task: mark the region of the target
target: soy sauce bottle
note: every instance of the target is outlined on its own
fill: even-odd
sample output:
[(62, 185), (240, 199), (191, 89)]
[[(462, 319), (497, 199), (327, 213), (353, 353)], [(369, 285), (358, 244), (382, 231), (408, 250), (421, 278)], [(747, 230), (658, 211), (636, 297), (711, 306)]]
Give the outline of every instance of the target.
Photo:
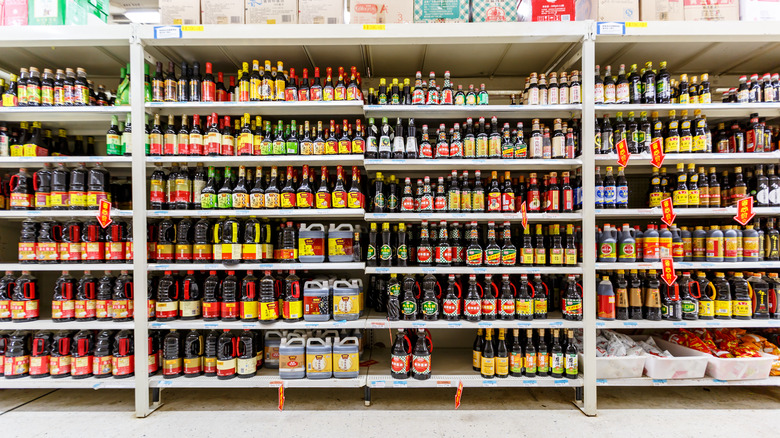
[(179, 314), (178, 298), (179, 300), (179, 285), (172, 275), (172, 271), (165, 271), (163, 276), (158, 283), (157, 288), (156, 317), (158, 321), (170, 321), (175, 320)]
[(79, 279), (75, 297), (75, 318), (80, 321), (91, 321), (96, 319), (96, 302), (97, 280), (91, 275), (91, 271), (84, 271), (84, 275)]
[(69, 206), (70, 210), (86, 210), (88, 205), (87, 200), (87, 177), (88, 171), (83, 163), (79, 163), (78, 167), (74, 169), (70, 173), (70, 180), (68, 196)]
[(22, 273), (16, 280), (11, 299), (11, 317), (14, 322), (29, 321), (35, 321), (39, 319), (39, 294), (37, 286), (37, 279), (28, 271), (22, 271)]
[(197, 377), (203, 373), (203, 359), (202, 357), (204, 348), (202, 335), (194, 329), (187, 333), (184, 341), (183, 362), (183, 372), (185, 377)]
[(257, 279), (253, 274), (253, 270), (248, 270), (246, 275), (241, 282), (240, 308), (239, 312), (241, 321), (256, 321), (258, 317), (257, 285)]
[(89, 169), (87, 176), (87, 208), (91, 210), (95, 210), (99, 209), (100, 203), (104, 200), (109, 201), (109, 186), (110, 176), (108, 171), (102, 167), (101, 163), (96, 163), (94, 168)]
[(34, 189), (32, 179), (25, 168), (20, 168), (18, 173), (12, 176), (10, 182), (10, 188), (11, 192), (10, 197), (10, 210), (30, 210), (34, 209)]
[(183, 366), (181, 342), (180, 334), (176, 329), (172, 329), (163, 339), (163, 366), (162, 370), (163, 378), (168, 379), (174, 378), (183, 375)]
[(69, 184), (70, 172), (65, 168), (63, 163), (58, 163), (51, 173), (51, 186), (50, 205), (53, 210), (68, 210), (70, 205), (69, 200)]
[(199, 318), (201, 315), (201, 288), (197, 281), (193, 271), (189, 269), (181, 283), (182, 285), (179, 306), (179, 317), (183, 320), (190, 320)]
[(202, 312), (204, 321), (216, 321), (220, 319), (221, 313), (220, 280), (217, 276), (217, 271), (209, 271), (209, 275), (205, 280), (203, 284), (203, 289)]
[(34, 172), (32, 182), (35, 193), (34, 200), (34, 208), (38, 210), (51, 209), (51, 186), (52, 172), (48, 164), (44, 164), (44, 167), (38, 171)]
[(237, 343), (238, 339), (231, 334), (229, 329), (224, 329), (217, 342), (217, 378), (221, 380), (225, 380), (233, 378), (236, 376), (236, 363)]
[(222, 321), (235, 321), (239, 319), (239, 307), (238, 303), (239, 299), (239, 287), (237, 279), (235, 275), (235, 271), (227, 271), (227, 275), (224, 280), (220, 283), (220, 295), (222, 299), (220, 310)]
[(391, 367), (390, 374), (395, 379), (409, 379), (411, 359), (411, 342), (403, 329), (398, 329), (391, 353)]
[(55, 322), (67, 322), (75, 320), (75, 313), (74, 292), (76, 288), (76, 281), (73, 277), (69, 275), (68, 271), (62, 271), (62, 275), (55, 281), (54, 293), (52, 299), (52, 320)]
[(96, 336), (93, 354), (93, 362), (92, 366), (93, 376), (97, 378), (104, 378), (112, 376), (112, 355), (111, 346), (112, 332), (109, 330), (102, 330)]
[(4, 276), (0, 279), (0, 322), (7, 322), (12, 320), (11, 313), (11, 299), (15, 285), (15, 278), (12, 271), (6, 271)]
[(132, 321), (134, 313), (133, 308), (133, 281), (127, 270), (122, 270), (116, 280), (114, 284), (112, 300), (113, 316), (113, 321)]

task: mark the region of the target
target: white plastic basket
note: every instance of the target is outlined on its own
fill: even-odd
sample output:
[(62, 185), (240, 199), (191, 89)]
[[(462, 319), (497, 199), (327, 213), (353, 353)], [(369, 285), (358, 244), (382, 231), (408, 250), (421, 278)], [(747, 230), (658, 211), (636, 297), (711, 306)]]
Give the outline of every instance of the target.
[[(695, 379), (704, 377), (708, 362), (707, 358), (703, 356), (688, 356), (660, 357), (652, 355), (648, 355), (644, 368), (647, 376), (654, 379)], [(653, 339), (661, 350), (666, 350), (674, 355), (669, 347), (670, 343), (658, 337), (653, 337)]]
[[(641, 377), (643, 372), (644, 366), (647, 355), (642, 356), (608, 357), (596, 358), (596, 379), (630, 378)], [(581, 353), (580, 352), (579, 363), (585, 363)]]
[(773, 363), (778, 357), (761, 352), (761, 357), (735, 358), (721, 358), (670, 342), (664, 342), (664, 348), (675, 356), (699, 357), (702, 356), (708, 360), (706, 368), (706, 374), (718, 380), (742, 380), (763, 379), (768, 377)]

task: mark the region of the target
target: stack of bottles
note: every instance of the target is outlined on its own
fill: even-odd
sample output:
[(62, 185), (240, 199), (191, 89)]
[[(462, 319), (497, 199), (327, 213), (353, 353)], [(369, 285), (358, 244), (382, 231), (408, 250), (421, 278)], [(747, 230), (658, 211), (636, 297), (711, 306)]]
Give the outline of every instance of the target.
[[(121, 271), (120, 276), (114, 277), (111, 271), (105, 271), (103, 276), (99, 278), (93, 276), (90, 271), (84, 271), (83, 276), (77, 280), (67, 271), (62, 271), (61, 276), (56, 280), (52, 300), (52, 321), (57, 322), (84, 321), (131, 321), (134, 315), (133, 296), (133, 280), (127, 271)], [(12, 274), (8, 273), (2, 281), (14, 281), (7, 277)]]
[(279, 172), (277, 166), (271, 166), (270, 172), (264, 172), (262, 165), (253, 170), (240, 165), (237, 172), (231, 167), (225, 167), (224, 172), (212, 166), (205, 168), (199, 162), (194, 170), (184, 164), (172, 167), (167, 174), (165, 169), (158, 166), (153, 171), (150, 180), (150, 208), (163, 210), (212, 209), (291, 209), (364, 208), (365, 199), (361, 185), (359, 166), (352, 166), (351, 183), (347, 185), (344, 169), (341, 165), (336, 167), (335, 177), (329, 173), (327, 166), (321, 166), (318, 185), (315, 169), (305, 165), (300, 170), (288, 165), (285, 172)]
[(501, 231), (501, 246), (497, 241), (497, 231), (495, 222), (488, 222), (486, 232), (475, 220), (461, 227), (458, 222), (442, 221), (438, 224), (423, 220), (419, 227), (401, 223), (391, 231), (389, 223), (383, 223), (380, 236), (375, 222), (370, 224), (366, 262), (367, 266), (389, 267), (394, 266), (500, 266), (530, 265), (541, 266), (574, 266), (581, 258), (578, 227), (576, 232), (573, 224), (564, 225), (552, 224), (546, 226), (546, 233), (541, 223), (535, 225), (535, 235), (531, 234), (530, 226), (523, 231), (522, 240), (513, 241), (511, 222), (504, 222)]
[(755, 73), (749, 76), (743, 75), (739, 77), (739, 83), (738, 87), (731, 88), (723, 92), (722, 102), (727, 103), (748, 103), (771, 102), (780, 102), (780, 74), (776, 73), (771, 74), (767, 73), (763, 74), (759, 81), (759, 75)]
[(712, 102), (708, 73), (701, 74), (701, 83), (696, 76), (692, 76), (689, 84), (688, 74), (681, 74), (679, 81), (673, 80), (667, 69), (667, 61), (661, 61), (658, 73), (653, 68), (652, 62), (646, 62), (644, 68), (638, 71), (637, 64), (632, 64), (628, 75), (624, 64), (620, 64), (617, 77), (613, 76), (611, 66), (605, 66), (603, 80), (600, 73), (600, 65), (595, 66), (595, 79), (594, 100), (596, 104), (708, 104)]
[(755, 219), (754, 223), (743, 227), (728, 225), (695, 226), (695, 228), (660, 225), (649, 224), (643, 232), (639, 226), (632, 228), (627, 224), (623, 224), (621, 230), (606, 223), (601, 229), (596, 228), (597, 246), (596, 254), (599, 262), (657, 262), (668, 257), (677, 262), (743, 262), (776, 261), (780, 260), (780, 231), (778, 231), (775, 218), (767, 218), (762, 228), (760, 219)]
[(310, 277), (307, 273), (302, 280), (294, 270), (273, 272), (267, 269), (255, 277), (255, 271), (250, 270), (240, 273), (231, 270), (218, 274), (217, 270), (206, 273), (191, 271), (175, 276), (172, 271), (165, 271), (163, 277), (151, 277), (149, 293), (150, 308), (149, 320), (165, 321), (201, 319), (205, 321), (258, 321), (262, 323), (309, 321), (346, 321), (358, 319), (364, 312), (364, 291), (361, 279), (331, 279), (319, 277)]
[(716, 129), (712, 130), (708, 127), (706, 117), (697, 108), (694, 112), (693, 120), (689, 119), (687, 110), (681, 110), (681, 119), (677, 119), (675, 110), (669, 111), (669, 121), (663, 122), (658, 119), (658, 112), (652, 112), (652, 120), (648, 120), (646, 111), (641, 112), (639, 122), (634, 117), (634, 112), (628, 112), (628, 120), (624, 121), (622, 113), (618, 112), (615, 121), (610, 123), (609, 114), (605, 115), (601, 124), (596, 120), (595, 133), (595, 154), (616, 154), (618, 141), (625, 140), (628, 152), (632, 154), (642, 153), (651, 154), (650, 146), (654, 141), (660, 144), (664, 153), (718, 153), (771, 152), (777, 149), (778, 127), (767, 126), (765, 119), (759, 119), (758, 114), (752, 114), (747, 122), (741, 124), (735, 120), (728, 131), (725, 123), (719, 123)]
[(31, 123), (25, 122), (20, 122), (18, 127), (8, 128), (6, 122), (0, 120), (0, 157), (12, 157), (60, 156), (95, 156), (95, 145), (93, 136), (84, 137), (80, 135), (69, 137), (65, 129), (59, 129), (56, 138), (52, 137), (52, 129), (43, 129), (41, 123), (36, 121)]
[[(520, 104), (525, 105), (553, 105), (580, 104), (582, 95), (579, 71), (574, 70), (568, 75), (565, 71), (560, 73), (560, 81), (558, 78), (558, 73), (552, 72), (547, 76), (543, 73), (538, 75), (534, 71), (525, 81), (525, 85), (522, 94), (522, 100)], [(513, 94), (511, 104), (515, 105), (515, 97)]]
[(475, 89), (473, 84), (469, 85), (468, 90), (464, 92), (462, 85), (458, 85), (456, 91), (453, 87), (449, 71), (445, 71), (441, 88), (437, 85), (435, 72), (431, 71), (427, 82), (422, 79), (422, 73), (417, 70), (414, 86), (410, 86), (410, 81), (407, 77), (401, 82), (394, 77), (389, 85), (385, 78), (380, 78), (377, 90), (370, 88), (366, 97), (367, 103), (371, 105), (489, 105), (489, 96), (484, 83)]
[(76, 332), (60, 331), (54, 332), (17, 330), (10, 333), (0, 333), (0, 366), (0, 374), (8, 379), (25, 377), (36, 378), (60, 378), (71, 377), (75, 379), (91, 378), (127, 378), (134, 375), (134, 343), (132, 330), (123, 330), (119, 331), (105, 330), (98, 331), (84, 330)]
[(18, 173), (5, 175), (2, 184), (2, 197), (10, 210), (99, 210), (101, 201), (105, 200), (112, 203), (114, 208), (125, 209), (132, 209), (132, 199), (131, 186), (128, 180), (120, 180), (116, 177), (111, 177), (109, 172), (99, 163), (88, 169), (82, 162), (70, 171), (60, 162), (54, 169), (47, 165), (31, 174), (26, 168), (20, 168)]
[(708, 277), (705, 272), (697, 272), (694, 278), (689, 271), (677, 272), (677, 279), (670, 286), (660, 279), (655, 270), (643, 271), (631, 270), (627, 279), (624, 271), (620, 270), (610, 276), (604, 274), (597, 288), (597, 318), (603, 320), (666, 320), (673, 321), (690, 320), (737, 319), (741, 320), (760, 319), (780, 319), (780, 280), (777, 272), (733, 272), (727, 278), (724, 272), (716, 272)]
[[(545, 377), (574, 379), (578, 377), (579, 370), (578, 359), (578, 350), (575, 344), (573, 330), (568, 330), (563, 337), (560, 329), (549, 329), (527, 330), (513, 329), (509, 332), (505, 329), (484, 329), (478, 329), (472, 349), (473, 370), (480, 373), (484, 379), (515, 377)], [(507, 333), (511, 333), (511, 339), (507, 339)]]
[(390, 373), (393, 379), (407, 379), (411, 377), (417, 380), (425, 380), (430, 379), (432, 372), (432, 357), (433, 347), (432, 338), (429, 331), (422, 329), (410, 330), (398, 329), (391, 353), (390, 361), (391, 365)]
[(445, 284), (432, 274), (426, 274), (420, 282), (412, 275), (405, 275), (401, 281), (396, 274), (391, 274), (389, 279), (376, 282), (379, 292), (378, 299), (384, 300), (388, 321), (412, 321), (416, 320), (433, 321), (441, 319), (449, 321), (465, 320), (471, 322), (502, 320), (522, 320), (547, 319), (549, 312), (560, 310), (564, 320), (582, 321), (582, 288), (574, 275), (569, 275), (564, 283), (562, 277), (549, 277), (546, 281), (537, 273), (531, 281), (526, 274), (512, 277), (506, 274), (500, 276), (485, 275), (480, 283), (475, 275), (469, 275), (467, 282), (459, 276), (449, 275)]
[[(146, 126), (146, 155), (157, 156), (238, 156), (261, 155), (312, 155), (363, 154), (366, 150), (366, 137), (365, 128), (359, 118), (354, 125), (345, 118), (340, 125), (336, 120), (330, 119), (330, 125), (323, 130), (323, 121), (314, 123), (307, 120), (299, 125), (294, 119), (287, 125), (281, 119), (274, 125), (267, 119), (264, 125), (260, 116), (256, 116), (253, 121), (247, 112), (242, 117), (231, 120), (230, 116), (219, 117), (216, 112), (206, 117), (205, 127), (201, 127), (201, 116), (193, 115), (191, 128), (186, 115), (181, 117), (181, 126), (177, 129), (173, 115), (169, 115), (167, 126), (162, 127), (159, 114), (155, 114), (153, 124)], [(108, 134), (115, 132), (113, 122)]]
[(439, 126), (433, 139), (427, 125), (423, 125), (419, 134), (413, 118), (408, 120), (406, 131), (400, 117), (396, 120), (395, 128), (391, 127), (387, 118), (383, 118), (378, 131), (373, 118), (369, 119), (365, 156), (369, 159), (465, 159), (481, 158), (504, 159), (544, 159), (548, 158), (561, 159), (572, 159), (579, 155), (580, 147), (580, 135), (579, 122), (576, 118), (566, 123), (559, 119), (554, 119), (552, 128), (541, 123), (539, 119), (533, 119), (528, 143), (525, 139), (522, 122), (518, 122), (514, 130), (507, 121), (500, 129), (497, 117), (493, 116), (487, 124), (484, 117), (479, 117), (476, 128), (472, 118), (468, 118), (463, 125), (456, 123), (449, 130), (443, 122)]
[(553, 213), (568, 213), (581, 208), (581, 171), (578, 167), (576, 178), (571, 182), (570, 172), (562, 172), (559, 180), (558, 171), (543, 175), (541, 182), (536, 173), (529, 173), (527, 183), (525, 175), (513, 178), (508, 170), (501, 175), (496, 171), (492, 171), (490, 181), (481, 178), (481, 171), (476, 170), (474, 180), (469, 179), (469, 171), (465, 170), (459, 178), (455, 169), (446, 177), (438, 177), (438, 182), (429, 176), (418, 178), (414, 190), (412, 184), (412, 179), (408, 177), (404, 178), (403, 186), (399, 188), (399, 181), (393, 174), (386, 181), (382, 173), (378, 172), (371, 188), (371, 199), (369, 211), (374, 213), (445, 212), (469, 212), (510, 213), (520, 211), (522, 203), (526, 203), (526, 211), (532, 213), (546, 212)]
[(211, 330), (205, 333), (194, 330), (184, 333), (174, 329), (165, 334), (162, 343), (161, 365), (163, 379), (204, 376), (216, 377), (220, 380), (255, 377), (260, 369), (278, 370), (279, 377), (285, 379), (298, 379), (357, 378), (359, 374), (359, 358), (362, 351), (362, 335), (359, 330), (349, 331), (325, 330), (319, 331), (253, 330), (247, 329), (237, 332), (226, 329), (221, 331)]
[(73, 220), (62, 223), (51, 220), (45, 220), (38, 222), (26, 219), (22, 224), (18, 247), (18, 259), (20, 263), (125, 263), (133, 260), (132, 228), (130, 224), (120, 221), (113, 221), (104, 229), (95, 218), (84, 222)]
[(101, 106), (114, 105), (114, 96), (101, 84), (95, 92), (93, 81), (87, 79), (86, 70), (80, 67), (74, 72), (73, 68), (57, 69), (54, 73), (50, 68), (45, 68), (42, 74), (36, 66), (28, 68), (21, 68), (20, 75), (11, 74), (9, 82), (7, 86), (4, 80), (0, 81), (0, 95), (2, 95), (2, 106), (6, 107), (23, 106)]
[(267, 101), (363, 101), (361, 75), (353, 65), (348, 73), (343, 67), (338, 67), (336, 76), (331, 67), (326, 67), (326, 75), (324, 85), (321, 80), (319, 67), (314, 68), (314, 77), (310, 80), (307, 68), (302, 69), (302, 78), (297, 76), (294, 68), (285, 71), (283, 61), (277, 61), (276, 66), (272, 67), (271, 61), (266, 59), (264, 65), (257, 60), (253, 60), (251, 73), (247, 62), (243, 62), (242, 67), (235, 76), (229, 76), (229, 85), (225, 85), (223, 72), (218, 72), (215, 79), (211, 62), (205, 62), (205, 75), (201, 78), (199, 61), (191, 65), (182, 61), (180, 68), (180, 76), (176, 77), (176, 70), (173, 62), (169, 62), (167, 73), (163, 73), (162, 62), (157, 62), (155, 75), (149, 78), (149, 66), (145, 65), (146, 100), (153, 102), (220, 102), (225, 101), (244, 102)]
[[(715, 167), (709, 167), (709, 176), (705, 167), (701, 166), (697, 169), (695, 163), (689, 163), (686, 168), (683, 163), (678, 163), (676, 180), (667, 176), (667, 168), (661, 168), (660, 175), (657, 169), (653, 170), (648, 191), (648, 207), (659, 207), (664, 198), (672, 198), (674, 208), (712, 208), (736, 206), (740, 200), (749, 197), (753, 197), (753, 206), (761, 207), (770, 206), (780, 206), (780, 178), (776, 173), (774, 164), (767, 164), (765, 173), (763, 164), (751, 168), (735, 167), (732, 173), (724, 169), (719, 176)], [(605, 194), (608, 190), (607, 185), (613, 182), (606, 179), (602, 182), (597, 167), (596, 187), (604, 186)]]
[(287, 222), (276, 223), (262, 222), (253, 217), (243, 221), (233, 218), (221, 218), (217, 220), (183, 218), (175, 223), (167, 217), (158, 223), (149, 225), (149, 258), (156, 263), (198, 263), (219, 262), (227, 264), (250, 263), (275, 261), (292, 263), (355, 262), (362, 260), (363, 255), (360, 243), (360, 230), (349, 224), (332, 224), (328, 227), (322, 224), (310, 224)]

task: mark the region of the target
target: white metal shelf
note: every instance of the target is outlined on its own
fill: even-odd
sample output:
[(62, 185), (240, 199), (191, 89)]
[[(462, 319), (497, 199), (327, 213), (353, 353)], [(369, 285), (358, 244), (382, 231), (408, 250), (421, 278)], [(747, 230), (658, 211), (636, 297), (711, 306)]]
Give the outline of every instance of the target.
[(65, 270), (70, 272), (87, 270), (92, 271), (117, 271), (124, 270), (133, 271), (133, 263), (82, 263), (70, 264), (58, 262), (58, 263), (47, 264), (35, 263), (31, 264), (15, 263), (0, 263), (0, 271), (30, 271), (34, 272), (57, 271), (61, 271)]
[(534, 106), (524, 105), (365, 105), (364, 109), (366, 118), (373, 117), (377, 123), (382, 117), (393, 118), (414, 118), (420, 120), (444, 120), (486, 117), (488, 122), (492, 116), (498, 117), (500, 123), (509, 120), (538, 118), (545, 119), (561, 118), (566, 119), (580, 116), (582, 109), (582, 104), (574, 105), (540, 105)]
[[(365, 221), (390, 222), (421, 222), (422, 220), (433, 221), (446, 221), (461, 222), (478, 221), (482, 222), (493, 221), (497, 222), (510, 221), (515, 222), (522, 221), (522, 215), (519, 213), (365, 213)], [(528, 222), (578, 221), (582, 219), (581, 213), (527, 213)]]
[(49, 389), (131, 389), (135, 388), (135, 378), (131, 377), (123, 378), (115, 378), (111, 377), (101, 378), (91, 377), (80, 379), (75, 379), (71, 377), (54, 378), (50, 377), (33, 378), (28, 376), (19, 378), (12, 379), (4, 378), (0, 379), (0, 389), (36, 389), (40, 388)]
[(771, 376), (764, 379), (738, 380), (721, 380), (707, 377), (696, 379), (653, 379), (649, 377), (611, 379), (597, 379), (597, 386), (629, 386), (633, 387), (638, 386), (780, 386), (780, 376)]
[(508, 329), (569, 328), (582, 328), (582, 321), (570, 321), (562, 319), (560, 312), (552, 312), (548, 314), (548, 319), (536, 319), (531, 321), (511, 320), (503, 320), (499, 319), (491, 321), (470, 322), (465, 320), (449, 321), (442, 319), (434, 321), (417, 320), (413, 321), (388, 321), (385, 314), (373, 314), (368, 317), (366, 321), (365, 328), (370, 329), (383, 329), (387, 328), (392, 329), (409, 328), (414, 329), (418, 328), (439, 329), (469, 329), (502, 328)]
[[(33, 107), (29, 106), (15, 107), (0, 107), (0, 120), (13, 122), (30, 121), (38, 121), (43, 123), (52, 122), (79, 122), (87, 120), (94, 122), (105, 121), (110, 121), (112, 116), (119, 116), (122, 121), (128, 112), (130, 112), (130, 106), (126, 105), (122, 106), (41, 106)], [(107, 122), (104, 129), (108, 129), (109, 125)]]
[(280, 270), (284, 271), (295, 270), (299, 271), (316, 270), (343, 271), (361, 271), (365, 269), (365, 264), (361, 262), (347, 263), (245, 263), (233, 264), (211, 263), (176, 263), (166, 264), (148, 263), (148, 271), (177, 271), (198, 270), (239, 271), (252, 270), (256, 271), (267, 270)]
[[(16, 219), (39, 218), (54, 218), (58, 219), (75, 218), (93, 218), (98, 216), (98, 210), (0, 210), (0, 219)], [(110, 214), (112, 218), (121, 218), (132, 217), (132, 210), (120, 210), (112, 209)]]
[(394, 379), (390, 374), (390, 349), (377, 349), (372, 351), (371, 359), (378, 362), (369, 367), (366, 380), (366, 386), (370, 388), (425, 388), (458, 387), (461, 381), (464, 387), (582, 387), (584, 382), (581, 376), (576, 379), (545, 377), (513, 377), (485, 379), (477, 372), (472, 369), (472, 359), (470, 350), (464, 348), (458, 349), (443, 349), (435, 349), (431, 355), (431, 377), (426, 380), (417, 380), (413, 378), (403, 379)]
[[(661, 217), (662, 213), (661, 208), (642, 208), (638, 209), (595, 209), (596, 217), (603, 218), (646, 218), (654, 216)], [(737, 213), (736, 207), (726, 207), (724, 208), (678, 208), (674, 209), (674, 214), (679, 218), (684, 218), (691, 217), (695, 218), (702, 217), (724, 217), (722, 218), (734, 217)], [(780, 207), (754, 207), (753, 212), (756, 216), (773, 216), (780, 215)]]
[(74, 166), (79, 163), (84, 163), (90, 165), (100, 163), (105, 167), (115, 168), (119, 167), (130, 168), (132, 161), (132, 157), (128, 156), (49, 156), (45, 157), (0, 157), (0, 168), (14, 168), (36, 166), (43, 166), (44, 164), (63, 163), (69, 165), (69, 167)]
[[(619, 35), (598, 34), (596, 38), (597, 45), (601, 43), (670, 43), (679, 44), (683, 42), (691, 43), (738, 42), (777, 42), (777, 29), (772, 22), (756, 21), (729, 21), (727, 26), (721, 21), (687, 21), (683, 23), (671, 21), (651, 21), (638, 23), (641, 26), (624, 26), (625, 34)], [(670, 52), (670, 45), (665, 45), (665, 50)], [(744, 52), (748, 51), (749, 47), (744, 45)], [(756, 45), (757, 50), (760, 45)]]
[(198, 163), (216, 166), (237, 166), (241, 165), (254, 166), (258, 165), (265, 166), (284, 166), (288, 165), (299, 166), (306, 164), (313, 166), (362, 166), (364, 156), (356, 154), (344, 154), (342, 155), (286, 155), (246, 156), (146, 156), (147, 166), (161, 165), (175, 163), (194, 165)]
[(754, 103), (748, 104), (726, 103), (713, 103), (709, 104), (600, 104), (594, 105), (596, 113), (599, 117), (605, 114), (615, 115), (618, 111), (622, 113), (625, 118), (629, 112), (634, 112), (636, 117), (639, 117), (641, 112), (647, 112), (648, 116), (655, 111), (659, 112), (659, 116), (666, 117), (669, 111), (675, 110), (678, 118), (683, 110), (688, 111), (690, 117), (693, 117), (694, 111), (698, 109), (702, 110), (702, 114), (707, 116), (708, 119), (729, 117), (742, 118), (746, 118), (753, 113), (757, 113), (761, 117), (775, 117), (780, 116), (780, 103)]
[(640, 320), (618, 320), (610, 321), (598, 320), (596, 323), (596, 328), (601, 329), (661, 329), (684, 328), (761, 328), (780, 327), (780, 320), (774, 319), (766, 319), (736, 320), (738, 319), (724, 320), (717, 319), (711, 320), (700, 320), (667, 321), (669, 320), (658, 321)]
[(228, 216), (233, 217), (285, 218), (319, 218), (362, 219), (364, 216), (364, 209), (313, 209), (280, 209), (276, 210), (270, 209), (220, 209), (198, 210), (158, 210), (148, 211), (147, 217), (154, 218), (166, 217), (177, 218), (189, 218), (206, 217), (211, 218)]
[(582, 159), (366, 159), (364, 163), (367, 172), (386, 171), (399, 171), (418, 172), (462, 170), (506, 170), (517, 171), (521, 170), (543, 172), (553, 169), (573, 169), (582, 165)]
[(446, 266), (386, 267), (366, 267), (365, 270), (367, 274), (445, 274), (491, 274), (495, 275), (508, 274), (582, 274), (582, 269), (580, 265), (574, 266), (562, 266), (558, 267), (544, 266), (508, 266), (492, 267)]
[[(679, 163), (694, 163), (698, 165), (711, 165), (732, 166), (737, 163), (742, 164), (768, 164), (780, 162), (780, 151), (776, 151), (765, 153), (672, 153), (666, 154), (663, 163), (665, 166), (672, 165)], [(651, 166), (651, 156), (647, 153), (631, 154), (628, 162), (628, 166), (637, 165)], [(597, 165), (618, 166), (617, 162), (618, 158), (617, 154), (600, 154), (595, 156), (595, 161)]]
[[(67, 47), (124, 46), (129, 46), (133, 35), (132, 25), (105, 25), (95, 26), (70, 25), (66, 26), (0, 26), (0, 47), (10, 48), (15, 47), (21, 48), (40, 47), (50, 48), (59, 47)], [(79, 60), (69, 60), (73, 62)]]
[(177, 116), (199, 114), (216, 113), (221, 116), (226, 115), (236, 116), (248, 113), (253, 116), (258, 115), (274, 117), (281, 117), (292, 116), (309, 118), (347, 116), (363, 116), (363, 101), (299, 102), (288, 102), (262, 101), (260, 102), (147, 102), (146, 109), (165, 115), (173, 115)]
[(104, 330), (132, 330), (134, 327), (134, 322), (130, 321), (126, 322), (102, 321), (80, 321), (56, 322), (50, 319), (40, 319), (36, 321), (14, 322), (0, 322), (0, 330)]
[[(710, 269), (729, 270), (754, 269), (780, 269), (780, 262), (776, 261), (762, 261), (758, 262), (674, 262), (673, 265), (676, 271), (697, 269), (706, 270)], [(638, 262), (634, 263), (618, 262), (614, 263), (604, 262), (597, 262), (595, 268), (599, 270), (607, 271), (636, 269), (640, 270), (647, 269), (654, 269), (658, 270), (662, 268), (662, 262)]]
[(152, 376), (149, 383), (151, 388), (277, 388), (281, 386), (288, 388), (356, 388), (365, 386), (365, 380), (364, 376), (348, 379), (331, 378), (327, 379), (283, 379), (278, 376), (278, 370), (263, 368), (254, 377), (246, 378), (235, 377), (231, 379), (223, 380), (213, 377), (202, 376), (192, 377), (186, 377), (182, 376), (171, 379), (166, 379), (159, 375)]
[(366, 317), (364, 316), (357, 320), (349, 321), (337, 321), (333, 320), (320, 322), (304, 321), (292, 322), (278, 321), (271, 323), (261, 323), (257, 321), (205, 321), (201, 319), (193, 320), (180, 320), (160, 322), (151, 320), (148, 324), (149, 328), (156, 329), (259, 329), (267, 330), (322, 329), (361, 329), (366, 328)]

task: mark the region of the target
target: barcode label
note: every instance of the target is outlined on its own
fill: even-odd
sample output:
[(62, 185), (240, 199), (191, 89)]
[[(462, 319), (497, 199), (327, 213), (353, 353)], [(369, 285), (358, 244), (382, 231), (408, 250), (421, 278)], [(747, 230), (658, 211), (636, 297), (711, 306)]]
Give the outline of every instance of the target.
[(243, 22), (243, 20), (241, 16), (231, 16), (230, 19), (230, 24), (242, 24)]
[(283, 22), (281, 23), (288, 23), (292, 22), (292, 16), (289, 14), (285, 15), (282, 15), (281, 21)]
[(328, 17), (327, 20), (327, 24), (337, 24), (338, 20), (338, 18), (336, 17)]

